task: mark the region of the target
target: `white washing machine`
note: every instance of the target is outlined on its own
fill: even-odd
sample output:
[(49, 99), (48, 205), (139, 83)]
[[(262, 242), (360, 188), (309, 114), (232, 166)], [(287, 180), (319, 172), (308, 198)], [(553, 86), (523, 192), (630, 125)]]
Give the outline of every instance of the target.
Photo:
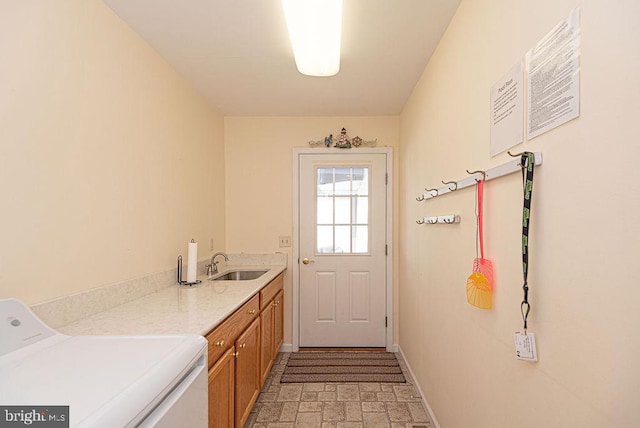
[(68, 336), (51, 329), (35, 316), (24, 303), (16, 299), (0, 300), (0, 408), (0, 426), (6, 418), (20, 419), (21, 415), (6, 406), (19, 406), (26, 409), (21, 416), (26, 417), (29, 406), (69, 406), (68, 426), (106, 428), (131, 427), (206, 427), (208, 423), (207, 364), (207, 340), (197, 335), (107, 336)]

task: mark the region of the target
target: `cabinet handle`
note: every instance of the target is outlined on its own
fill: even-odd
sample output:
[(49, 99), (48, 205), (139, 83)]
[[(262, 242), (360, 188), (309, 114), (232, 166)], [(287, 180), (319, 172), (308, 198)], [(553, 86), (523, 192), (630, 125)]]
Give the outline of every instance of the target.
[(254, 309), (250, 310), (247, 312), (251, 315), (254, 315), (256, 312), (256, 310), (252, 310)]
[(225, 342), (224, 340), (221, 340), (217, 342), (216, 341), (215, 346), (220, 347), (224, 346)]
[(235, 352), (231, 354), (237, 359), (238, 358), (240, 353), (239, 352), (239, 351)]
[(239, 346), (240, 349), (244, 349), (246, 347), (246, 343), (244, 343)]
[(279, 301), (275, 301), (275, 306), (277, 306), (281, 303)]

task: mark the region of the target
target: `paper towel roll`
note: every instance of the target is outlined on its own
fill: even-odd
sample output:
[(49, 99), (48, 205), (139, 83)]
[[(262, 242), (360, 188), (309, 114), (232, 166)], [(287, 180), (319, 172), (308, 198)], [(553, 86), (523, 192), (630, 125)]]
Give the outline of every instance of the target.
[(187, 283), (195, 283), (197, 278), (197, 260), (198, 262), (197, 254), (197, 244), (193, 239), (188, 245), (188, 253), (187, 276)]

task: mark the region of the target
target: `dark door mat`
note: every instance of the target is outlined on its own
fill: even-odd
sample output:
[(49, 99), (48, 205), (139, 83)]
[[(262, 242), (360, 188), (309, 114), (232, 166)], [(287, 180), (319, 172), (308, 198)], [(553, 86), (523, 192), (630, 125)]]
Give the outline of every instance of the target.
[(337, 382), (368, 382), (401, 383), (406, 382), (395, 354), (388, 352), (370, 352), (347, 351), (343, 352), (313, 352), (291, 353), (281, 378), (281, 383)]

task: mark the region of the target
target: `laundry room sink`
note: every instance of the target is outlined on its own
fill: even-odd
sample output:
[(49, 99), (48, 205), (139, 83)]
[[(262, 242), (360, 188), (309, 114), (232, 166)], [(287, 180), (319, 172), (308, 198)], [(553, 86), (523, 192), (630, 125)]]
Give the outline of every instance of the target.
[(209, 280), (213, 281), (238, 281), (251, 280), (256, 279), (265, 274), (269, 270), (232, 270), (223, 273), (219, 276), (214, 277)]

